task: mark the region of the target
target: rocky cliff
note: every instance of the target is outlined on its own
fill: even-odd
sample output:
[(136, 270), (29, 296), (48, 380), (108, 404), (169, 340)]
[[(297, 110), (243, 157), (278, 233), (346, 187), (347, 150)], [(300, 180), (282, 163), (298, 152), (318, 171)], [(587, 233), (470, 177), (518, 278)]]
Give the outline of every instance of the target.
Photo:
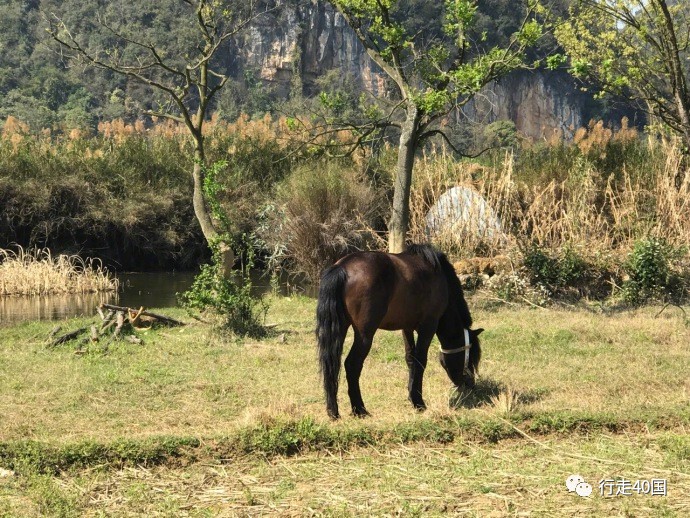
[(316, 79), (330, 70), (337, 70), (356, 79), (360, 87), (376, 95), (385, 95), (385, 79), (368, 57), (363, 48), (340, 14), (323, 0), (278, 0), (278, 10), (264, 17), (249, 30), (238, 44), (240, 66), (258, 71), (261, 78), (284, 96), (297, 86), (307, 95), (314, 92)]
[[(276, 0), (278, 8), (252, 27), (238, 44), (239, 66), (258, 71), (259, 76), (283, 97), (296, 88), (308, 95), (314, 92), (316, 79), (330, 70), (337, 70), (343, 75), (351, 75), (362, 88), (377, 96), (386, 94), (387, 83), (384, 77), (368, 57), (363, 48), (340, 14), (322, 0)], [(563, 73), (539, 72), (519, 72), (486, 87), (465, 110), (465, 114), (476, 120), (487, 123), (502, 119), (513, 120), (519, 132), (532, 139), (549, 138), (555, 131), (568, 137), (586, 122), (588, 97), (579, 92), (573, 80)]]
[(561, 72), (537, 71), (525, 71), (513, 73), (489, 85), (465, 107), (465, 114), (475, 121), (489, 123), (499, 120), (512, 120), (521, 134), (535, 140), (548, 139), (555, 135), (571, 138), (576, 130), (588, 122), (588, 115), (591, 98), (579, 90), (571, 77)]

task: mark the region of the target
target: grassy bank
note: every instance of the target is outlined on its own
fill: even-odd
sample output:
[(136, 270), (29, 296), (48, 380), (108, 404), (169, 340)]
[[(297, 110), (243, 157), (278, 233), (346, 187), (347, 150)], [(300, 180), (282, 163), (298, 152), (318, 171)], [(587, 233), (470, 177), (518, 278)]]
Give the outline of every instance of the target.
[[(126, 124), (121, 120), (101, 123), (96, 135), (86, 135), (78, 130), (53, 136), (49, 131), (33, 135), (22, 122), (10, 116), (0, 131), (0, 205), (3, 215), (0, 219), (0, 243), (16, 243), (26, 248), (50, 248), (55, 254), (64, 253), (100, 258), (108, 266), (121, 270), (195, 269), (209, 254), (192, 208), (192, 184), (193, 150), (184, 128), (162, 122), (146, 127), (141, 123)], [(228, 217), (236, 225), (231, 231), (239, 233), (247, 231), (247, 218), (255, 218), (263, 199), (259, 194), (284, 174), (287, 161), (277, 162), (283, 155), (278, 144), (262, 133), (269, 122), (259, 120), (249, 123), (244, 117), (232, 125), (213, 121), (207, 125), (207, 155), (210, 161), (227, 160), (228, 166), (223, 175), (224, 195), (241, 203), (234, 202)]]
[[(547, 439), (549, 449), (523, 441), (505, 441), (493, 446), (461, 441), (446, 445), (419, 442), (413, 446), (367, 447), (355, 448), (339, 454), (316, 452), (290, 457), (240, 456), (184, 465), (142, 466), (111, 470), (101, 468), (77, 471), (57, 477), (35, 474), (0, 483), (0, 505), (8, 516), (252, 516), (257, 515), (360, 516), (364, 515), (439, 516), (449, 513), (470, 516), (513, 516), (517, 515), (560, 516), (686, 516), (690, 509), (686, 496), (690, 490), (687, 459), (670, 445), (679, 440), (677, 436), (648, 434), (643, 438), (620, 435), (590, 439), (579, 436)], [(600, 497), (597, 482), (610, 477), (624, 477), (629, 480), (666, 479), (668, 496)], [(576, 472), (595, 487), (595, 496), (585, 500), (566, 491), (564, 479)]]
[[(399, 334), (380, 332), (363, 372), (362, 391), (373, 418), (360, 421), (349, 416), (334, 424), (326, 420), (313, 343), (313, 299), (274, 299), (267, 321), (276, 325), (271, 336), (261, 340), (222, 340), (199, 322), (180, 329), (143, 332), (144, 346), (128, 344), (79, 356), (69, 347), (47, 350), (44, 343), (52, 324), (30, 323), (0, 328), (0, 410), (0, 466), (17, 474), (0, 480), (0, 507), (8, 516), (55, 515), (228, 515), (272, 512), (329, 514), (477, 512), (501, 515), (533, 510), (556, 516), (564, 508), (583, 513), (623, 514), (625, 510), (644, 509), (643, 515), (685, 516), (690, 479), (688, 382), (690, 330), (678, 308), (649, 308), (606, 316), (582, 310), (506, 308), (496, 309), (476, 298), (472, 302), (476, 324), (486, 328), (481, 378), (473, 408), (448, 409), (449, 384), (433, 355), (425, 384), (428, 412), (414, 413), (406, 400), (406, 368)], [(669, 496), (581, 499), (565, 492), (564, 479), (576, 471), (593, 484), (605, 477), (668, 478)], [(171, 309), (166, 312), (184, 319), (184, 314)], [(342, 387), (341, 405), (349, 406)]]

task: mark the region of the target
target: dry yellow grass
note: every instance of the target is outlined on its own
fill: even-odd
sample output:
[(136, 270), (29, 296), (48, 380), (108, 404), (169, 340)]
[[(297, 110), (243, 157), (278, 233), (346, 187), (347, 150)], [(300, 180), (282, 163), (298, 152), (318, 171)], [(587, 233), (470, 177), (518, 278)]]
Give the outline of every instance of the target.
[[(506, 234), (488, 239), (455, 229), (432, 236), (434, 243), (443, 250), (459, 257), (487, 256), (515, 253), (517, 243), (534, 243), (546, 248), (556, 250), (566, 245), (574, 247), (585, 257), (631, 251), (635, 240), (647, 237), (660, 238), (674, 246), (690, 247), (690, 174), (678, 179), (677, 173), (681, 168), (682, 153), (679, 146), (672, 142), (663, 144), (665, 160), (648, 164), (648, 170), (633, 177), (623, 163), (617, 178), (604, 176), (585, 156), (581, 156), (571, 171), (562, 171), (560, 177), (567, 176), (563, 181), (554, 179), (531, 185), (518, 180), (513, 153), (506, 153), (502, 162), (491, 168), (468, 162), (460, 162), (450, 155), (436, 151), (425, 155), (416, 162), (410, 202), (410, 239), (421, 243), (430, 239), (426, 227), (426, 215), (442, 194), (454, 186), (470, 187), (481, 194), (500, 218)], [(578, 141), (581, 148), (586, 143), (586, 150), (602, 146), (611, 139), (625, 141), (634, 138), (634, 131), (625, 127), (616, 134), (597, 124), (590, 128), (591, 138)], [(471, 219), (478, 220), (485, 216), (479, 213), (467, 215)]]
[[(312, 419), (328, 425), (317, 365), (313, 332), (314, 300), (299, 298), (273, 300), (267, 321), (277, 324), (277, 337), (225, 343), (199, 323), (175, 330), (143, 331), (144, 347), (124, 344), (79, 359), (68, 346), (47, 353), (43, 344), (53, 324), (46, 323), (0, 328), (0, 376), (6, 389), (0, 392), (0, 407), (5, 418), (0, 421), (0, 437), (10, 440), (29, 438), (42, 441), (68, 442), (89, 439), (107, 441), (122, 437), (141, 438), (163, 434), (178, 436), (216, 436), (244, 427), (282, 420)], [(470, 300), (476, 325), (487, 329), (481, 337), (484, 351), (478, 383), (481, 394), (479, 408), (491, 409), (490, 399), (509, 386), (519, 400), (519, 412), (605, 415), (622, 421), (649, 413), (667, 415), (688, 404), (690, 361), (690, 329), (684, 324), (680, 310), (669, 308), (656, 318), (657, 307), (608, 316), (580, 310), (514, 308), (482, 310), (477, 299)], [(428, 412), (420, 414), (412, 410), (407, 398), (407, 370), (400, 333), (380, 331), (363, 369), (361, 383), (364, 400), (374, 418), (362, 421), (346, 417), (334, 426), (346, 429), (359, 426), (391, 427), (403, 423), (411, 426), (458, 415), (473, 419), (479, 414), (473, 408), (449, 409), (451, 386), (432, 349), (424, 386)], [(343, 414), (350, 410), (344, 378), (339, 393)], [(165, 310), (173, 316), (185, 317), (177, 311)], [(346, 352), (353, 341), (347, 337)]]
[(508, 387), (497, 394), (490, 397), (490, 402), (494, 410), (501, 415), (509, 415), (517, 409), (519, 405), (519, 401), (518, 394), (510, 387)]
[(90, 259), (85, 260), (75, 255), (60, 255), (53, 257), (49, 249), (33, 249), (25, 250), (21, 247), (17, 247), (17, 251), (0, 249), (0, 296), (21, 295), (78, 294), (118, 290), (118, 280), (98, 262)]
[[(683, 517), (690, 513), (690, 475), (677, 457), (669, 456), (668, 450), (648, 445), (664, 444), (670, 436), (650, 433), (643, 441), (635, 437), (550, 438), (548, 448), (520, 440), (485, 446), (461, 441), (448, 445), (419, 444), (412, 446), (358, 448), (339, 455), (315, 453), (293, 457), (260, 458), (245, 457), (183, 467), (128, 468), (112, 471), (91, 470), (78, 476), (70, 474), (53, 479), (49, 487), (27, 484), (29, 497), (14, 496), (5, 500), (15, 514), (30, 518), (41, 516), (41, 499), (49, 492), (53, 502), (61, 502), (80, 516), (214, 516), (221, 517), (277, 515), (284, 516), (546, 516), (550, 517), (571, 516), (646, 516)], [(602, 496), (598, 482), (611, 477), (630, 481), (660, 479), (667, 480), (667, 496), (636, 495), (626, 496)], [(579, 474), (593, 486), (593, 494), (585, 499), (567, 491), (565, 481), (570, 474)]]
[[(69, 347), (45, 350), (44, 339), (53, 324), (36, 323), (0, 328), (0, 411), (0, 438), (7, 451), (20, 441), (35, 440), (40, 444), (73, 445), (88, 441), (141, 440), (158, 436), (198, 437), (201, 444), (190, 456), (170, 459), (164, 466), (76, 469), (60, 475), (26, 475), (0, 480), (0, 508), (11, 516), (111, 516), (382, 515), (393, 516), (458, 514), (472, 516), (686, 516), (690, 511), (687, 495), (690, 490), (690, 442), (687, 437), (690, 354), (690, 330), (678, 308), (650, 308), (608, 315), (559, 309), (493, 308), (471, 298), (475, 322), (488, 330), (481, 336), (484, 350), (475, 408), (449, 409), (449, 382), (432, 353), (425, 382), (427, 413), (414, 412), (406, 399), (407, 375), (401, 336), (380, 331), (362, 374), (362, 392), (373, 418), (363, 420), (345, 416), (336, 424), (326, 418), (315, 353), (313, 333), (314, 301), (305, 298), (273, 299), (268, 321), (277, 324), (277, 336), (259, 340), (223, 341), (198, 322), (180, 329), (155, 329), (142, 333), (146, 345), (121, 344), (77, 358)], [(245, 431), (251, 440), (283, 440), (317, 430), (370, 437), (372, 429), (388, 433), (387, 439), (342, 450), (332, 445), (290, 457), (261, 454), (262, 449), (242, 457), (212, 448), (224, 438)], [(608, 477), (624, 477), (630, 480), (668, 479), (668, 497), (637, 496), (604, 498), (597, 493), (586, 500), (566, 491), (565, 478), (576, 472), (593, 485)], [(454, 433), (450, 443), (442, 439), (405, 440), (405, 432), (443, 430)], [(498, 424), (518, 430), (510, 439), (491, 443), (491, 430)], [(301, 432), (293, 427), (280, 436), (281, 423), (314, 423)], [(339, 398), (344, 411), (348, 406), (344, 379)], [(180, 317), (179, 309), (165, 311)]]

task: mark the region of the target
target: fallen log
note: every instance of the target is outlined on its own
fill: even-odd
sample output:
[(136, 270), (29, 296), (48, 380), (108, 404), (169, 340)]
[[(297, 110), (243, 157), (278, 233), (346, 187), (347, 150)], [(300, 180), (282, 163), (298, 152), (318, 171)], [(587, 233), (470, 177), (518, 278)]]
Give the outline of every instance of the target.
[(108, 310), (125, 312), (127, 315), (131, 311), (142, 316), (145, 316), (153, 318), (163, 323), (173, 326), (181, 326), (186, 325), (182, 322), (166, 316), (139, 309), (132, 308), (128, 307), (118, 306), (103, 303), (99, 307), (103, 309), (108, 309)]
[[(103, 315), (102, 322), (100, 327), (101, 331), (105, 330), (113, 321), (114, 315), (115, 317), (115, 312), (111, 310), (107, 310), (109, 311), (104, 315)], [(102, 310), (98, 307), (99, 314), (103, 314)]]
[(117, 321), (116, 327), (113, 334), (113, 338), (117, 338), (119, 335), (124, 325), (125, 321), (125, 313), (121, 311), (118, 311), (116, 317), (116, 323)]
[(117, 324), (116, 319), (112, 318), (111, 319), (105, 322), (104, 323), (101, 327), (100, 332), (101, 335), (104, 335), (109, 329), (115, 325)]
[[(146, 311), (143, 307), (135, 309), (107, 304), (101, 304), (97, 310), (101, 322), (94, 322), (88, 326), (80, 328), (57, 337), (60, 327), (56, 326), (51, 332), (49, 336), (50, 341), (47, 347), (54, 347), (78, 338), (82, 335), (86, 334), (78, 344), (78, 351), (74, 354), (85, 354), (81, 351), (90, 344), (94, 344), (104, 339), (107, 333), (111, 335), (103, 347), (103, 351), (106, 352), (111, 342), (118, 339), (123, 339), (135, 344), (143, 344), (142, 340), (133, 334), (124, 336), (129, 328), (133, 330), (139, 326), (156, 321), (171, 326), (181, 326), (186, 324), (182, 322), (166, 316)], [(146, 322), (141, 317), (146, 317)]]
[(65, 334), (55, 339), (50, 343), (49, 347), (54, 347), (61, 344), (69, 341), (76, 338), (83, 333), (90, 329), (89, 327), (83, 327), (73, 331)]

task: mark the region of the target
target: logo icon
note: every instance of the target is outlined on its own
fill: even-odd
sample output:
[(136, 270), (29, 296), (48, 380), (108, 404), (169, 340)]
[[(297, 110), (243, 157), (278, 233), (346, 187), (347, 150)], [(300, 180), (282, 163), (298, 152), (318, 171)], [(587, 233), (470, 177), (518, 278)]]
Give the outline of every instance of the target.
[(586, 482), (583, 477), (577, 474), (574, 474), (569, 476), (566, 480), (566, 486), (569, 492), (575, 492), (578, 496), (583, 497), (589, 497), (592, 493), (592, 486)]
[(577, 485), (583, 482), (584, 482), (584, 478), (582, 476), (575, 474), (569, 476), (566, 480), (566, 486), (569, 492), (573, 492), (577, 490), (576, 489)]
[(589, 497), (592, 493), (593, 489), (591, 485), (585, 482), (581, 482), (576, 486), (575, 493), (581, 497)]

